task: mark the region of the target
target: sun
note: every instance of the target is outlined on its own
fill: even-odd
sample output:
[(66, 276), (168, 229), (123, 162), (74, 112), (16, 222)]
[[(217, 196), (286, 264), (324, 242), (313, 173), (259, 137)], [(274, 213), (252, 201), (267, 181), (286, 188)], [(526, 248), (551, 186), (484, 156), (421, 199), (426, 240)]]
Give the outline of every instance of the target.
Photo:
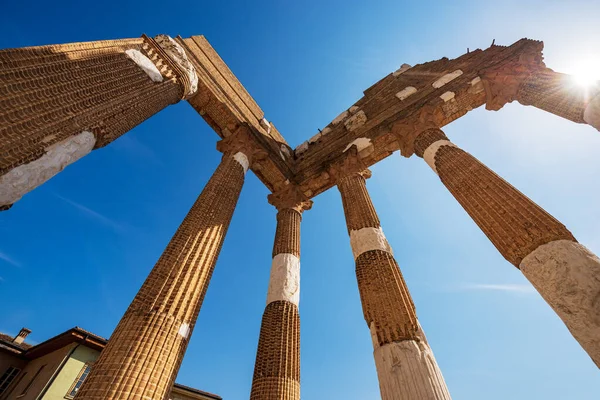
[(571, 69), (571, 73), (575, 82), (580, 86), (589, 87), (597, 83), (598, 80), (600, 80), (600, 55), (590, 55), (581, 59), (576, 63), (575, 63)]

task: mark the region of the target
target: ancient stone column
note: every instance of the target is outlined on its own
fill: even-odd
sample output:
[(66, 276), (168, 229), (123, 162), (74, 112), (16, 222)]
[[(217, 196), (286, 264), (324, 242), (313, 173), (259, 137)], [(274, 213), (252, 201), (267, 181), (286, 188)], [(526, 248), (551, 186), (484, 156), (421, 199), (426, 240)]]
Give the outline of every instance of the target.
[(67, 166), (95, 149), (106, 145), (167, 106), (191, 95), (197, 91), (198, 77), (180, 45), (166, 35), (160, 35), (153, 39), (148, 38), (113, 40), (0, 50), (0, 209), (6, 209), (28, 192), (51, 178)]
[(371, 176), (368, 171), (351, 173), (339, 179), (337, 184), (341, 194), (353, 254), (355, 259), (357, 280), (365, 319), (370, 329), (374, 348), (374, 355), (379, 381), (382, 400), (446, 400), (451, 398), (440, 370), (417, 318), (413, 302), (390, 246), (385, 237), (378, 218), (366, 188), (365, 177)]
[(600, 130), (600, 85), (596, 84), (585, 87), (577, 83), (572, 76), (556, 72), (544, 66), (541, 60), (541, 48), (540, 53), (522, 57), (518, 62), (510, 62), (489, 68), (481, 72), (481, 77), (486, 93), (486, 108), (490, 110), (498, 110), (506, 104), (515, 100), (524, 105), (530, 105), (577, 123), (583, 123), (588, 124)]
[(278, 208), (277, 225), (273, 250), (273, 257), (266, 305), (262, 320), (250, 399), (255, 400), (300, 400), (300, 321), (298, 309), (300, 292), (300, 226), (302, 210), (311, 208), (312, 202), (302, 198), (301, 194), (294, 187), (285, 194), (276, 194), (269, 197), (270, 202)]
[(185, 218), (122, 318), (78, 394), (76, 399), (165, 399), (172, 387), (194, 327), (244, 181), (244, 176), (252, 159), (252, 153), (243, 148), (227, 147), (220, 164)]
[(415, 142), (415, 151), (437, 173), (444, 184), (504, 257), (522, 272), (559, 316), (576, 339), (596, 364), (600, 367), (600, 309), (597, 304), (600, 291), (600, 259), (579, 243), (565, 226), (471, 155), (450, 142), (440, 129), (430, 129), (420, 133)]
[(597, 87), (587, 88), (577, 84), (572, 76), (556, 72), (547, 68), (543, 68), (530, 75), (520, 84), (516, 98), (522, 105), (530, 105), (578, 123), (586, 123), (600, 130), (600, 92)]

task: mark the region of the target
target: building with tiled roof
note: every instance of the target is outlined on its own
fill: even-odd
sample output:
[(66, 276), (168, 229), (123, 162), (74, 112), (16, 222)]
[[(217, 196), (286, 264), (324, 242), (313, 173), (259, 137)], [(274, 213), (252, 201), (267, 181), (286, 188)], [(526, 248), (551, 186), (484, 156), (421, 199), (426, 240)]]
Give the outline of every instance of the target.
[[(0, 332), (0, 400), (60, 400), (73, 398), (85, 380), (91, 369), (94, 362), (109, 340), (78, 327), (74, 327), (37, 345), (33, 345), (24, 341), (31, 331), (25, 327), (14, 337)], [(220, 396), (176, 383), (168, 397), (172, 400), (223, 400)]]

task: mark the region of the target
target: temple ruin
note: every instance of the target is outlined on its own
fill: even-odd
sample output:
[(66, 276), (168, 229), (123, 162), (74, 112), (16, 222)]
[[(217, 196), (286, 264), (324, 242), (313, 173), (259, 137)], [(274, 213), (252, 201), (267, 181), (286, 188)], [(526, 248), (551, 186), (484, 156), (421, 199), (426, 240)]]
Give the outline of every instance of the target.
[(222, 160), (130, 305), (76, 397), (80, 399), (166, 399), (182, 362), (248, 169), (252, 171), (271, 192), (267, 199), (278, 211), (269, 288), (260, 332), (250, 399), (300, 399), (300, 319), (298, 310), (300, 262), (300, 225), (303, 211), (310, 209), (314, 197), (335, 186), (340, 192), (356, 267), (357, 281), (366, 324), (371, 333), (382, 400), (438, 400), (451, 398), (415, 310), (415, 306), (365, 186), (370, 166), (398, 151), (403, 157), (421, 157), (509, 263), (520, 270), (561, 319), (595, 364), (600, 366), (600, 318), (597, 301), (600, 285), (600, 259), (582, 246), (565, 226), (471, 155), (451, 142), (441, 129), (481, 105), (496, 111), (513, 100), (600, 130), (600, 88), (577, 87), (570, 77), (545, 67), (542, 56), (543, 42), (523, 39), (509, 46), (494, 45), (484, 50), (473, 50), (453, 60), (445, 58), (413, 66), (405, 64), (364, 91), (365, 95), (313, 136), (293, 150), (204, 37), (144, 36), (137, 38), (0, 50), (0, 206), (6, 211), (22, 197), (88, 153), (105, 146), (171, 104), (186, 100), (218, 134), (217, 150), (223, 153)]

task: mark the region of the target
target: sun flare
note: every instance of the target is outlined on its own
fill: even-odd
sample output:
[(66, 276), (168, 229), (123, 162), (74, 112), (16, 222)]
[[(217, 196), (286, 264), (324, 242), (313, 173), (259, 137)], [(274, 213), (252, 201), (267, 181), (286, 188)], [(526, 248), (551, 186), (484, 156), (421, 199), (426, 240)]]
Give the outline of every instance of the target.
[(588, 87), (596, 83), (600, 78), (600, 56), (587, 56), (576, 63), (571, 70), (571, 73), (575, 82), (581, 86)]

